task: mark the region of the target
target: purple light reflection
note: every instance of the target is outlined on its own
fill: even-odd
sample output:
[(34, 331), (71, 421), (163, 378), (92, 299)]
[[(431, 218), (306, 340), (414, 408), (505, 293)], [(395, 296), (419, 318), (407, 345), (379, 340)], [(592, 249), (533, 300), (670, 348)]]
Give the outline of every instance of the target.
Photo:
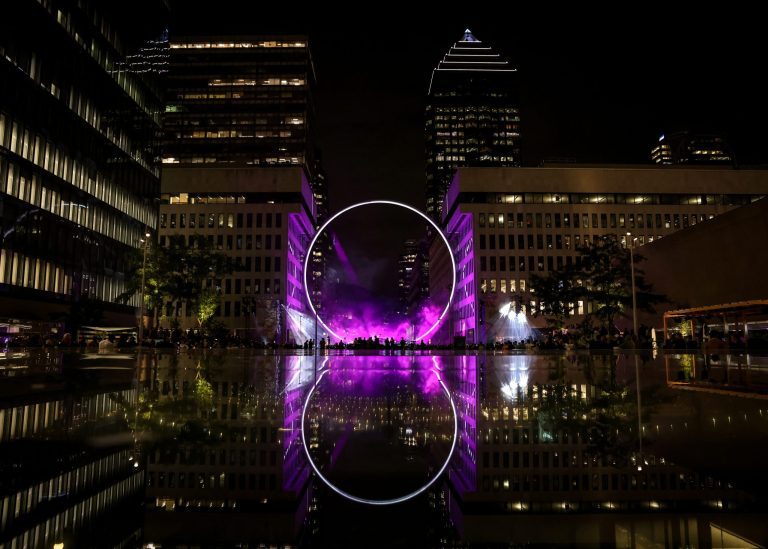
[[(374, 505), (387, 505), (405, 501), (423, 492), (437, 480), (448, 467), (458, 440), (458, 423), (455, 403), (433, 356), (349, 356), (331, 358), (306, 396), (301, 416), (302, 440), (310, 464), (319, 478), (340, 495), (353, 501)], [(415, 450), (420, 456), (414, 464), (412, 456)], [(371, 443), (376, 450), (370, 455)]]
[(440, 392), (440, 379), (432, 369), (433, 363), (429, 357), (421, 356), (348, 356), (331, 358), (328, 363), (330, 385), (328, 389), (341, 394), (352, 394), (373, 397), (386, 395), (390, 388), (390, 383), (405, 382), (412, 383), (419, 396), (431, 396)]

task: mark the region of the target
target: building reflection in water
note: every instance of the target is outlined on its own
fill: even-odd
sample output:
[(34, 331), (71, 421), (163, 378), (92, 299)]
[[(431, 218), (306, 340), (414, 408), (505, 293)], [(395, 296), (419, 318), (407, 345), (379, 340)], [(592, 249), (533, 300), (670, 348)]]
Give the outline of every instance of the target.
[(305, 387), (314, 381), (313, 356), (265, 356), (245, 357), (236, 353), (212, 353), (201, 356), (163, 355), (149, 358), (142, 384), (142, 414), (146, 420), (145, 428), (154, 435), (146, 442), (147, 472), (145, 539), (152, 542), (168, 544), (203, 543), (292, 543), (298, 539), (312, 503), (308, 469), (300, 437), (300, 421)]
[[(636, 371), (632, 355), (555, 355), (277, 356), (240, 351), (189, 354), (85, 355), (43, 352), (0, 354), (0, 547), (107, 546), (265, 545), (270, 546), (363, 545), (372, 538), (387, 546), (443, 546), (532, 545), (747, 547), (767, 544), (768, 528), (764, 513), (768, 481), (763, 473), (768, 424), (764, 393), (765, 358), (738, 356), (662, 355), (642, 358)], [(432, 474), (450, 439), (448, 415), (434, 371), (445, 381), (455, 405), (459, 436), (446, 474), (424, 494), (407, 503), (383, 510), (344, 501), (313, 475), (301, 440), (302, 412), (307, 395), (324, 371), (328, 382), (309, 403), (308, 437), (312, 455), (339, 479), (372, 479), (381, 486)], [(398, 467), (376, 472), (376, 460), (351, 460), (350, 431), (363, 446), (373, 432), (388, 433), (387, 451), (426, 466), (420, 473)]]
[[(707, 473), (709, 468), (736, 478), (726, 467), (728, 460), (712, 457), (723, 448), (709, 448), (710, 459), (696, 461), (694, 469), (687, 467), (685, 447), (692, 439), (701, 441), (706, 433), (688, 431), (689, 422), (697, 421), (704, 410), (688, 408), (661, 389), (663, 382), (656, 364), (646, 363), (640, 369), (640, 390), (642, 394), (642, 436), (638, 437), (637, 381), (631, 357), (605, 355), (572, 357), (519, 355), (481, 356), (455, 357), (456, 368), (447, 368), (461, 411), (461, 441), (449, 476), (451, 517), (463, 541), (470, 544), (502, 543), (510, 540), (536, 544), (602, 544), (627, 548), (648, 544), (663, 546), (755, 546), (744, 535), (763, 540), (767, 534), (764, 527), (757, 527), (753, 512), (761, 508), (753, 495), (742, 489), (749, 485), (743, 477), (736, 487), (727, 479)], [(757, 405), (748, 412), (737, 402), (740, 413), (763, 416)], [(759, 423), (763, 433), (752, 433), (752, 439), (765, 437), (765, 422)], [(731, 454), (730, 470), (738, 458)], [(720, 459), (721, 467), (708, 467)]]
[(137, 398), (133, 357), (69, 356), (56, 352), (30, 354), (24, 353), (0, 353), (0, 548), (51, 547), (57, 542), (69, 546), (131, 546), (138, 543), (141, 524), (140, 506), (144, 482), (144, 472), (136, 459), (135, 446), (127, 428), (125, 410), (134, 405)]

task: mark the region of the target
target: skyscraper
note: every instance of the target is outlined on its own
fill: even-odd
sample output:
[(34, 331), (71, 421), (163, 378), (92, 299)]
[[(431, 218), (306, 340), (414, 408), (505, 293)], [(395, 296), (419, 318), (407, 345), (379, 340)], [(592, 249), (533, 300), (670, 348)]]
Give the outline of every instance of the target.
[(433, 71), (428, 94), (425, 129), (426, 145), (426, 212), (438, 222), (441, 218), (443, 199), (455, 169), (461, 166), (520, 166), (520, 122), (517, 89), (517, 70), (503, 57), (492, 48), (479, 40), (467, 29), (461, 39), (452, 46)]
[[(198, 234), (205, 235), (216, 248), (233, 257), (241, 269), (215, 283), (222, 302), (216, 317), (230, 329), (266, 341), (292, 339), (300, 342), (307, 337), (299, 333), (310, 324), (300, 319), (305, 310), (302, 269), (306, 247), (317, 226), (319, 215), (327, 209), (327, 183), (319, 161), (314, 135), (315, 115), (314, 95), (315, 75), (308, 42), (303, 36), (171, 37), (166, 112), (165, 111), (160, 241), (162, 246), (166, 236), (181, 234), (190, 239)], [(190, 304), (177, 303), (175, 309), (183, 328), (195, 326)], [(323, 270), (322, 246), (316, 246), (313, 254), (312, 271)], [(292, 330), (289, 319), (297, 319), (299, 327)]]
[(172, 37), (170, 45), (170, 68), (167, 78), (167, 102), (164, 123), (163, 161), (164, 167), (216, 164), (222, 166), (304, 166), (309, 171), (313, 166), (314, 94), (315, 76), (307, 38), (298, 36), (271, 36), (261, 37)]
[(658, 143), (651, 149), (651, 159), (653, 163), (666, 165), (681, 164), (724, 165), (734, 165), (733, 155), (727, 142), (720, 135), (693, 133), (684, 131), (667, 135), (663, 134), (659, 137)]
[[(116, 301), (125, 288), (126, 261), (146, 233), (155, 229), (157, 220), (155, 199), (160, 188), (154, 143), (162, 110), (157, 88), (147, 75), (134, 72), (127, 61), (128, 53), (137, 50), (148, 37), (160, 35), (168, 17), (166, 2), (143, 0), (132, 4), (88, 1), (60, 3), (19, 0), (4, 6), (0, 24), (0, 312), (0, 316), (43, 323), (62, 319), (83, 302), (96, 303), (96, 309), (126, 315), (116, 322), (133, 322), (134, 310)], [(138, 307), (138, 296), (128, 303)]]

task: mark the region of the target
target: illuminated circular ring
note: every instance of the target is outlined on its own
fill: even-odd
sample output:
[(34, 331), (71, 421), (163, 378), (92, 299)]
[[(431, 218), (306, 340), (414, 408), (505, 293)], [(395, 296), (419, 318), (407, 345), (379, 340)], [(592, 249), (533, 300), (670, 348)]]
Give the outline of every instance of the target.
[(450, 245), (446, 237), (435, 222), (422, 212), (409, 205), (393, 201), (383, 200), (375, 200), (355, 204), (343, 209), (332, 216), (319, 228), (309, 245), (306, 252), (303, 269), (303, 279), (305, 294), (310, 308), (317, 321), (324, 327), (326, 331), (338, 340), (342, 340), (319, 316), (312, 302), (308, 284), (308, 275), (311, 252), (318, 238), (333, 221), (344, 213), (362, 206), (384, 204), (398, 206), (409, 210), (417, 214), (427, 221), (441, 237), (448, 251), (452, 267), (452, 281), (450, 294), (445, 307), (433, 325), (428, 330), (413, 339), (417, 341), (422, 340), (439, 326), (448, 312), (454, 295), (456, 284), (456, 265)]
[(330, 488), (339, 495), (352, 501), (365, 504), (382, 506), (395, 504), (404, 502), (417, 496), (427, 490), (443, 473), (449, 464), (456, 446), (458, 437), (458, 423), (456, 406), (448, 389), (437, 370), (433, 370), (451, 405), (454, 421), (454, 430), (451, 448), (445, 461), (440, 469), (426, 484), (415, 491), (400, 497), (382, 500), (377, 500), (359, 497), (342, 490), (330, 482), (317, 467), (311, 455), (306, 441), (304, 425), (307, 407), (314, 392), (323, 377), (330, 370), (325, 370), (319, 376), (307, 395), (301, 414), (301, 437), (304, 450), (310, 465), (319, 478)]

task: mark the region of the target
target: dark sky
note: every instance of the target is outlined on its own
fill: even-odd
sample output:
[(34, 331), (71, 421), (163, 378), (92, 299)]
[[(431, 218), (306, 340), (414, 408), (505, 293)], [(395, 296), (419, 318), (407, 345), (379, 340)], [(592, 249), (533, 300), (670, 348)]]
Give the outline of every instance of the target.
[[(768, 88), (764, 74), (766, 49), (759, 15), (718, 4), (717, 11), (703, 4), (671, 9), (668, 4), (622, 5), (622, 12), (592, 8), (581, 2), (565, 9), (549, 2), (536, 9), (521, 8), (518, 3), (463, 3), (460, 10), (451, 4), (418, 4), (418, 13), (407, 13), (409, 4), (367, 3), (341, 11), (326, 10), (327, 3), (317, 2), (309, 9), (290, 1), (271, 7), (265, 2), (179, 0), (175, 7), (175, 20), (170, 31), (221, 34), (308, 33), (318, 79), (319, 138), (330, 186), (330, 201), (332, 212), (360, 200), (379, 198), (404, 201), (422, 208), (424, 199), (423, 111), (432, 68), (468, 26), (479, 39), (492, 45), (517, 66), (520, 80), (523, 160), (526, 165), (538, 165), (543, 159), (568, 158), (581, 162), (618, 163), (647, 163), (650, 147), (662, 132), (684, 129), (721, 132), (729, 139), (741, 164), (768, 164)], [(375, 224), (389, 242), (401, 242), (411, 228), (388, 226), (380, 215)]]
[(622, 13), (587, 7), (582, 3), (564, 10), (551, 3), (536, 9), (522, 9), (515, 2), (503, 9), (496, 3), (476, 3), (475, 9), (452, 8), (450, 4), (419, 4), (419, 14), (407, 14), (407, 4), (360, 4), (358, 8), (333, 12), (317, 2), (309, 9), (292, 2), (280, 2), (278, 9), (265, 2), (178, 0), (172, 31), (254, 34), (291, 32), (308, 34), (318, 77), (319, 136), (331, 187), (330, 195), (332, 210), (368, 198), (396, 199), (422, 207), (424, 183), (423, 122), (424, 100), (432, 68), (466, 28), (510, 58), (520, 71), (523, 161), (532, 166), (547, 158), (570, 158), (583, 162), (646, 163), (650, 146), (661, 132), (684, 128), (722, 132), (730, 140), (741, 164), (767, 163), (768, 87), (764, 76), (766, 47), (757, 14), (722, 6), (713, 11), (701, 4), (686, 10), (646, 4)]

